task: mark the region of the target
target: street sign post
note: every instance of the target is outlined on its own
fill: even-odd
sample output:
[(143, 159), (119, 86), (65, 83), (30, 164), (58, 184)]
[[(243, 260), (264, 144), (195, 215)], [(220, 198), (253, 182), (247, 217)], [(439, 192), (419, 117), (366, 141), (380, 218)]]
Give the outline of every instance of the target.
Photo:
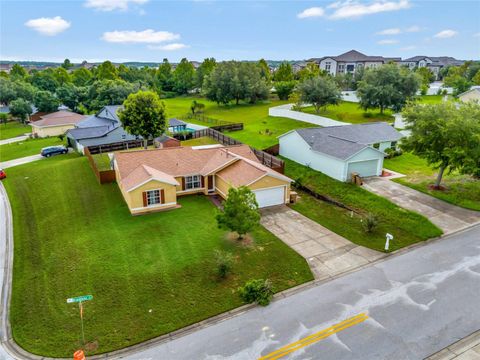
[(68, 303), (78, 303), (79, 307), (81, 322), (82, 341), (82, 345), (85, 345), (84, 327), (83, 324), (83, 307), (82, 302), (85, 301), (89, 301), (93, 299), (93, 295), (83, 295), (85, 296), (81, 296), (70, 298), (69, 298), (65, 301)]

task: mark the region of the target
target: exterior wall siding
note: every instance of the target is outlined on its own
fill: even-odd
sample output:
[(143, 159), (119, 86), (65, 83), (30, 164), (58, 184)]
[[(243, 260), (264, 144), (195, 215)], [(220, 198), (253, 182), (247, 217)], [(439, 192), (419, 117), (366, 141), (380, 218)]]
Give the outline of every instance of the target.
[[(164, 209), (168, 209), (173, 208), (177, 206), (176, 200), (177, 196), (175, 186), (168, 184), (162, 183), (156, 180), (152, 180), (138, 188), (134, 190), (127, 193), (129, 196), (125, 198), (132, 214), (137, 214), (145, 212), (149, 212)], [(171, 205), (160, 206), (144, 207), (143, 200), (143, 192), (150, 190), (156, 190), (154, 189), (164, 190), (164, 194), (165, 198), (164, 203)]]
[(60, 125), (62, 126), (42, 127), (36, 127), (32, 126), (32, 134), (35, 136), (42, 137), (57, 136), (63, 134), (65, 134), (69, 129), (73, 129), (75, 125)]

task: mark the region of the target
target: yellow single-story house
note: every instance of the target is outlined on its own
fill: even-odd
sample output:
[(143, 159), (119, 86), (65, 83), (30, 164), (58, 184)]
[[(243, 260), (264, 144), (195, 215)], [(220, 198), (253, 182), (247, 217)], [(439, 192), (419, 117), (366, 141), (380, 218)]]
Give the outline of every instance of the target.
[(75, 128), (75, 125), (80, 122), (86, 118), (86, 116), (69, 111), (65, 110), (61, 110), (56, 112), (50, 113), (46, 115), (41, 116), (40, 120), (35, 121), (30, 123), (32, 130), (32, 135), (35, 137), (40, 137), (57, 136), (65, 133), (69, 130)]
[(232, 187), (246, 186), (252, 190), (256, 196), (259, 207), (264, 207), (288, 203), (290, 199), (290, 189), (291, 179), (261, 164), (250, 148), (246, 145), (226, 146), (214, 145), (205, 147), (178, 147), (148, 150), (118, 152), (114, 153), (113, 161), (118, 185), (131, 213), (135, 215), (156, 211), (178, 208), (177, 197), (190, 194), (219, 195), (225, 199), (228, 195), (228, 190)]

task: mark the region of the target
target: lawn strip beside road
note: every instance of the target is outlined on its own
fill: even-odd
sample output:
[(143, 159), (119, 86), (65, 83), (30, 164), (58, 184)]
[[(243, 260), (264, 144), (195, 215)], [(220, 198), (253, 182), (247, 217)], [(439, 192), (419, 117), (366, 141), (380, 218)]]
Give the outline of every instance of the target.
[(40, 154), (42, 148), (49, 146), (62, 145), (64, 142), (57, 137), (48, 137), (50, 138), (29, 139), (20, 142), (16, 142), (8, 144), (0, 145), (0, 162), (3, 162), (19, 158), (21, 158), (33, 155)]
[[(89, 354), (106, 352), (132, 345), (181, 328), (243, 305), (236, 289), (252, 278), (271, 279), (275, 291), (280, 291), (314, 279), (304, 259), (261, 226), (253, 232), (254, 243), (250, 247), (229, 239), (225, 231), (218, 229), (214, 217), (215, 209), (205, 196), (188, 196), (179, 198), (180, 209), (140, 216), (131, 216), (116, 184), (99, 185), (85, 157), (68, 154), (10, 169), (8, 178), (3, 181), (9, 195), (13, 212), (14, 230), (14, 272), (10, 318), (15, 341), (26, 350), (32, 353), (55, 357), (69, 357), (79, 345), (80, 333), (77, 306), (66, 304), (66, 299), (81, 294), (93, 294), (93, 300), (84, 304), (85, 335)], [(224, 280), (217, 279), (214, 250), (224, 250), (232, 253), (235, 259), (232, 274)]]
[(9, 121), (6, 123), (0, 124), (0, 140), (3, 140), (16, 137), (23, 135), (27, 133), (31, 133), (31, 128), (29, 125), (25, 125), (17, 121)]
[[(345, 205), (354, 211), (342, 208), (324, 201), (315, 199), (311, 195), (301, 192), (299, 201), (290, 207), (356, 244), (376, 250), (383, 251), (385, 242), (385, 236), (387, 232), (393, 234), (395, 240), (391, 242), (390, 250), (394, 250), (441, 235), (442, 231), (423, 216), (411, 211), (404, 209), (381, 197), (371, 193), (351, 183), (342, 183), (308, 167), (296, 163), (285, 158), (285, 175), (295, 180), (300, 179), (301, 184), (309, 189)], [(369, 213), (374, 214), (378, 220), (377, 228), (371, 233), (366, 233), (362, 222)]]

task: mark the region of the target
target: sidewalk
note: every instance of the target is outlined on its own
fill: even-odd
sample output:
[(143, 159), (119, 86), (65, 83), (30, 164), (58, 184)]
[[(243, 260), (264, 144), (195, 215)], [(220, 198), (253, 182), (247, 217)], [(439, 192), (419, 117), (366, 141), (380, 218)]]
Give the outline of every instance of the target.
[(27, 135), (23, 135), (21, 136), (20, 136), (12, 138), (1, 140), (0, 141), (0, 145), (2, 145), (17, 142), (26, 140), (29, 136)]
[(480, 330), (467, 337), (458, 341), (425, 359), (426, 360), (448, 360), (452, 359), (461, 360), (475, 360), (480, 359)]
[(3, 162), (0, 162), (0, 168), (2, 169), (6, 169), (11, 167), (28, 163), (39, 160), (44, 159), (44, 157), (39, 154), (34, 155), (11, 160)]

